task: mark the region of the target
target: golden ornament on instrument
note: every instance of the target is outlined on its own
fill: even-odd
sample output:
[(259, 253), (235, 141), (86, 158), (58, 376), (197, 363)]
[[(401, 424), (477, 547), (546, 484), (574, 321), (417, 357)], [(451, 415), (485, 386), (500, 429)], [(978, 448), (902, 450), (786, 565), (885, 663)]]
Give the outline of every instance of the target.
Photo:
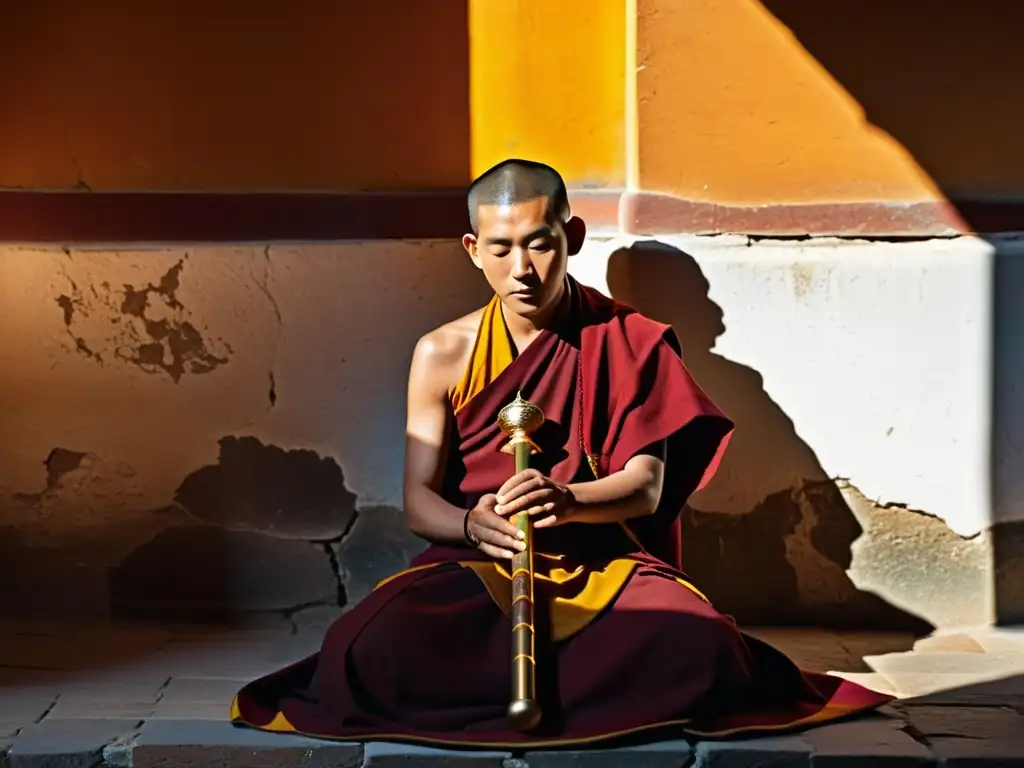
[(515, 400), (502, 408), (497, 417), (498, 424), (504, 433), (509, 436), (510, 440), (501, 450), (506, 453), (514, 453), (516, 444), (525, 443), (530, 446), (530, 453), (539, 453), (539, 447), (531, 440), (531, 435), (543, 425), (545, 418), (543, 411), (537, 406), (522, 398), (521, 393), (517, 393)]

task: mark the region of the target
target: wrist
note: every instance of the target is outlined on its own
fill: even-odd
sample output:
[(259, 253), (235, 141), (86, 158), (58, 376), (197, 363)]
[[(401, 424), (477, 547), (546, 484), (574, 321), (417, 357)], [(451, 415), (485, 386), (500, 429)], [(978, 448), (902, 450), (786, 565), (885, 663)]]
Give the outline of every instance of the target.
[(465, 512), (463, 527), (463, 531), (465, 542), (474, 548), (478, 548), (480, 541), (469, 529), (470, 516), (473, 510), (472, 507)]

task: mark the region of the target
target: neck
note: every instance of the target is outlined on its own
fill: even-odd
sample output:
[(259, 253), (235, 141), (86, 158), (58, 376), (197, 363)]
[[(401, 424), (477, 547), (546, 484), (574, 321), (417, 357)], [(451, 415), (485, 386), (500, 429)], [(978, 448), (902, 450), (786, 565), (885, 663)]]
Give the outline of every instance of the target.
[(534, 315), (530, 317), (524, 317), (511, 312), (502, 304), (501, 308), (507, 329), (520, 352), (542, 331), (557, 325), (567, 314), (571, 305), (571, 294), (568, 277), (566, 277), (556, 298)]

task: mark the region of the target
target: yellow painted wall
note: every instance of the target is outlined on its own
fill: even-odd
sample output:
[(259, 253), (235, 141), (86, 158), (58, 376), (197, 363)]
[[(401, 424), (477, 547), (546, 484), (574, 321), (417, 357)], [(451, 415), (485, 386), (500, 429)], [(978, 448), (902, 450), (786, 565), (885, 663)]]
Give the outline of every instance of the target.
[(71, 188), (81, 179), (93, 189), (242, 190), (374, 189), (461, 186), (469, 181), (468, 53), (466, 0), (375, 0), (361, 3), (332, 0), (146, 0), (142, 2), (83, 2), (79, 0), (0, 0), (0, 187)]
[(626, 0), (469, 0), (470, 11), (472, 168), (474, 175), (513, 155), (553, 164), (572, 186), (621, 187), (625, 182), (625, 117)]
[(694, 199), (736, 204), (934, 199), (942, 195), (1002, 196), (1019, 194), (1024, 187), (1024, 144), (1017, 136), (1024, 114), (1024, 54), (1013, 32), (1024, 11), (1012, 5), (983, 0), (970, 10), (962, 3), (930, 3), (927, 8), (888, 0), (835, 0), (826, 3), (798, 0), (637, 0), (639, 164), (642, 188)]

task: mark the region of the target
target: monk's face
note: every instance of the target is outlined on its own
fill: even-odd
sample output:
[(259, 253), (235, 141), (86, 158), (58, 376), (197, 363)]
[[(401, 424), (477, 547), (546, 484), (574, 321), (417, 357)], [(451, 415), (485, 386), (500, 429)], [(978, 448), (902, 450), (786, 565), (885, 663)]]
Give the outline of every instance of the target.
[(477, 212), (478, 233), (464, 237), (464, 244), (477, 267), (482, 270), (489, 284), (509, 310), (523, 317), (542, 315), (560, 301), (564, 291), (568, 255), (580, 249), (573, 234), (583, 226), (577, 218), (564, 223), (550, 209), (548, 198), (544, 197), (508, 205), (481, 205)]

